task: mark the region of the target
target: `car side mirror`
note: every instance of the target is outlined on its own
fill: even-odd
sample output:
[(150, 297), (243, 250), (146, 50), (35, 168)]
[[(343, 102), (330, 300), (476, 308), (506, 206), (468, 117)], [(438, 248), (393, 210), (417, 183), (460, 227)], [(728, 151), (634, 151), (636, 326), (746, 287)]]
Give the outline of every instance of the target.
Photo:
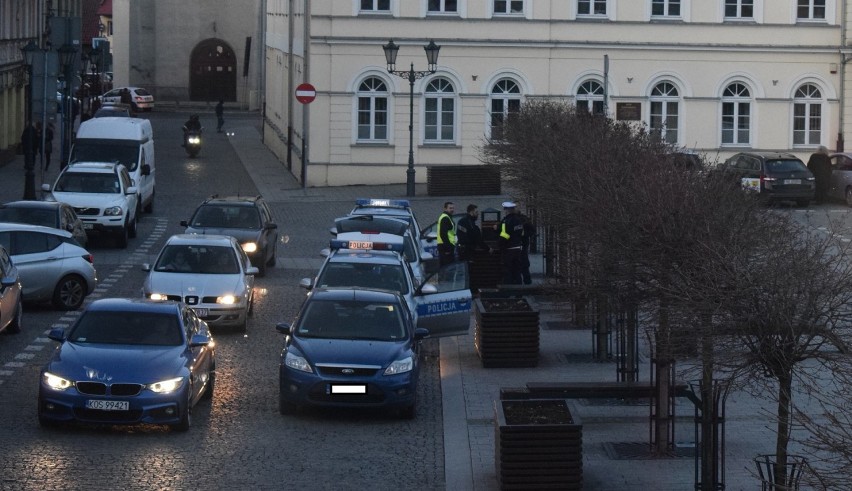
[(186, 220), (181, 220), (180, 222), (180, 226), (184, 227), (188, 227), (189, 225), (188, 221)]
[(254, 266), (249, 266), (251, 267), (246, 268), (246, 274), (249, 275), (256, 275), (259, 273), (259, 269), (258, 268)]
[(11, 277), (5, 277), (7, 278), (2, 278), (2, 280), (0, 280), (0, 287), (5, 288), (10, 287), (16, 284), (17, 282), (15, 278)]
[(65, 328), (52, 328), (48, 334), (48, 338), (55, 341), (63, 342), (65, 339)]
[(150, 175), (151, 171), (150, 165), (148, 164), (144, 164), (141, 168), (141, 173), (143, 176), (147, 176)]
[(143, 263), (141, 267), (142, 271), (148, 272), (151, 271), (151, 265), (148, 263)]
[(428, 283), (423, 285), (420, 289), (420, 293), (423, 294), (433, 294), (438, 292), (438, 289), (432, 284), (428, 284)]
[(125, 192), (126, 195), (133, 195), (137, 194), (138, 189), (134, 186), (131, 186), (127, 188)]
[(429, 330), (424, 328), (416, 328), (414, 334), (414, 340), (417, 341), (424, 339), (429, 337)]
[(270, 230), (277, 229), (278, 227), (276, 223), (268, 222), (265, 224), (265, 228)]
[(210, 344), (210, 337), (206, 335), (202, 334), (194, 334), (190, 341), (190, 347), (206, 346)]
[(48, 192), (52, 191), (51, 190), (50, 184), (45, 183), (41, 185), (42, 192), (43, 191)]
[(292, 330), (292, 326), (288, 323), (277, 323), (275, 327), (276, 329), (279, 333), (287, 335), (291, 334)]
[(299, 286), (308, 290), (312, 290), (313, 281), (309, 278), (304, 278), (300, 280), (299, 285)]

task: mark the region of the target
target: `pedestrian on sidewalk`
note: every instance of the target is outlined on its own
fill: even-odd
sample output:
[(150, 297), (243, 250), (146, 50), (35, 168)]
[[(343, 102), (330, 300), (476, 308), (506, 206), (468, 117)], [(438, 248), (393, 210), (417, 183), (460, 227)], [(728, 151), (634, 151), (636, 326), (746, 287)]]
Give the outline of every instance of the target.
[(35, 156), (37, 155), (39, 142), (38, 134), (38, 130), (35, 124), (31, 123), (28, 123), (23, 130), (21, 137), (21, 149), (24, 154), (24, 158), (25, 168), (32, 169), (35, 163)]
[(516, 204), (510, 201), (502, 202), (504, 215), (499, 226), (499, 239), (502, 256), (503, 272), (503, 284), (522, 284), (522, 250), (523, 224), (520, 218), (516, 212)]
[(457, 232), (457, 244), (458, 260), (463, 261), (470, 261), (475, 253), (491, 250), (484, 242), (481, 230), (477, 222), (479, 215), (478, 207), (474, 204), (469, 204), (466, 209), (467, 214), (459, 220), (456, 226)]
[(454, 202), (444, 202), (443, 211), (439, 217), (437, 227), (437, 249), (439, 260), (439, 265), (442, 266), (455, 262), (455, 248), (457, 243), (456, 230), (456, 226), (452, 216), (454, 213)]
[(45, 161), (44, 168), (46, 171), (49, 167), (51, 159), (52, 150), (54, 134), (54, 130), (53, 123), (49, 122), (46, 127), (44, 134), (44, 157)]
[(536, 228), (528, 215), (520, 214), (521, 221), (523, 225), (523, 232), (521, 240), (522, 246), (521, 271), (522, 280), (523, 284), (528, 285), (532, 284), (530, 269), (530, 263), (529, 254), (531, 241), (536, 235)]
[(824, 146), (819, 146), (817, 152), (810, 156), (807, 166), (815, 178), (815, 203), (820, 204), (826, 201), (832, 172), (831, 161), (828, 155), (828, 149)]
[(215, 107), (215, 112), (217, 119), (217, 133), (222, 133), (222, 127), (224, 123), (223, 110), (223, 99), (220, 99), (218, 103)]

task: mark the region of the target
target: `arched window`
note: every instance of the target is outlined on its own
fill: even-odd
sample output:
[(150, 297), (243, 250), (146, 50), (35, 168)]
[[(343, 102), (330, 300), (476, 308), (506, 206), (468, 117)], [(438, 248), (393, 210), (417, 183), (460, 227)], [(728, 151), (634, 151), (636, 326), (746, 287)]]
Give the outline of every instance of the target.
[(519, 86), (514, 80), (508, 79), (503, 79), (496, 82), (491, 90), (490, 97), (490, 137), (496, 140), (502, 139), (503, 133), (503, 124), (512, 114), (516, 113), (520, 110), (521, 102), (521, 91)]
[(677, 88), (670, 82), (662, 82), (653, 87), (650, 97), (650, 120), (649, 124), (651, 131), (659, 135), (662, 140), (668, 143), (674, 144), (678, 144), (679, 102), (679, 94)]
[(388, 90), (384, 81), (376, 77), (371, 77), (366, 79), (359, 85), (357, 97), (357, 140), (362, 141), (386, 141), (388, 136)]
[(751, 103), (751, 96), (748, 88), (744, 83), (737, 82), (729, 84), (724, 90), (722, 97), (722, 114), (721, 143), (732, 145), (746, 145), (750, 143)]
[(450, 81), (444, 78), (436, 78), (428, 83), (425, 93), (425, 133), (424, 141), (431, 142), (450, 143), (454, 141), (455, 135), (455, 90)]
[(795, 92), (793, 106), (793, 145), (819, 145), (821, 142), (822, 112), (822, 96), (818, 87), (814, 84), (806, 83), (799, 87)]
[(604, 89), (600, 82), (594, 80), (590, 80), (583, 83), (579, 88), (576, 95), (576, 105), (578, 109), (582, 108), (593, 114), (604, 114)]

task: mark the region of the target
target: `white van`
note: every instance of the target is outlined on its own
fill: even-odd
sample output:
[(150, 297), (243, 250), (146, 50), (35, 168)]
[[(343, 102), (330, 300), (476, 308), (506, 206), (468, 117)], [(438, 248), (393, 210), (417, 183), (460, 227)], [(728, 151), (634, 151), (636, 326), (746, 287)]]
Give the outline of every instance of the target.
[(69, 163), (80, 162), (106, 162), (123, 164), (128, 170), (138, 194), (139, 211), (152, 212), (155, 193), (155, 153), (152, 127), (148, 119), (121, 117), (104, 117), (90, 119), (80, 124), (70, 156)]

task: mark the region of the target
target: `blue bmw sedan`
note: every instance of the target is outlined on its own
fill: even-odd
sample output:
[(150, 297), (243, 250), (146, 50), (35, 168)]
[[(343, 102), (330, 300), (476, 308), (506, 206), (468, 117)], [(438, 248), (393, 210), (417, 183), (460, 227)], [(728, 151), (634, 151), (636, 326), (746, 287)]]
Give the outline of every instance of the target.
[(293, 325), (281, 323), (276, 326), (278, 331), (287, 335), (280, 362), (279, 410), (283, 414), (288, 414), (302, 406), (363, 407), (384, 407), (398, 410), (404, 418), (415, 418), (417, 382), (420, 369), (419, 354), (420, 341), (428, 335), (428, 330), (414, 327), (406, 304), (397, 292), (381, 290), (320, 288), (312, 291), (304, 303)]
[(64, 421), (74, 421), (84, 423), (121, 424), (149, 423), (169, 425), (180, 431), (187, 431), (191, 424), (192, 407), (203, 398), (212, 396), (215, 379), (215, 344), (206, 324), (196, 316), (192, 309), (180, 302), (133, 299), (103, 299), (92, 302), (68, 330), (57, 328), (50, 331), (49, 338), (61, 343), (46, 366), (41, 370), (38, 405), (38, 418), (41, 425), (48, 426)]

